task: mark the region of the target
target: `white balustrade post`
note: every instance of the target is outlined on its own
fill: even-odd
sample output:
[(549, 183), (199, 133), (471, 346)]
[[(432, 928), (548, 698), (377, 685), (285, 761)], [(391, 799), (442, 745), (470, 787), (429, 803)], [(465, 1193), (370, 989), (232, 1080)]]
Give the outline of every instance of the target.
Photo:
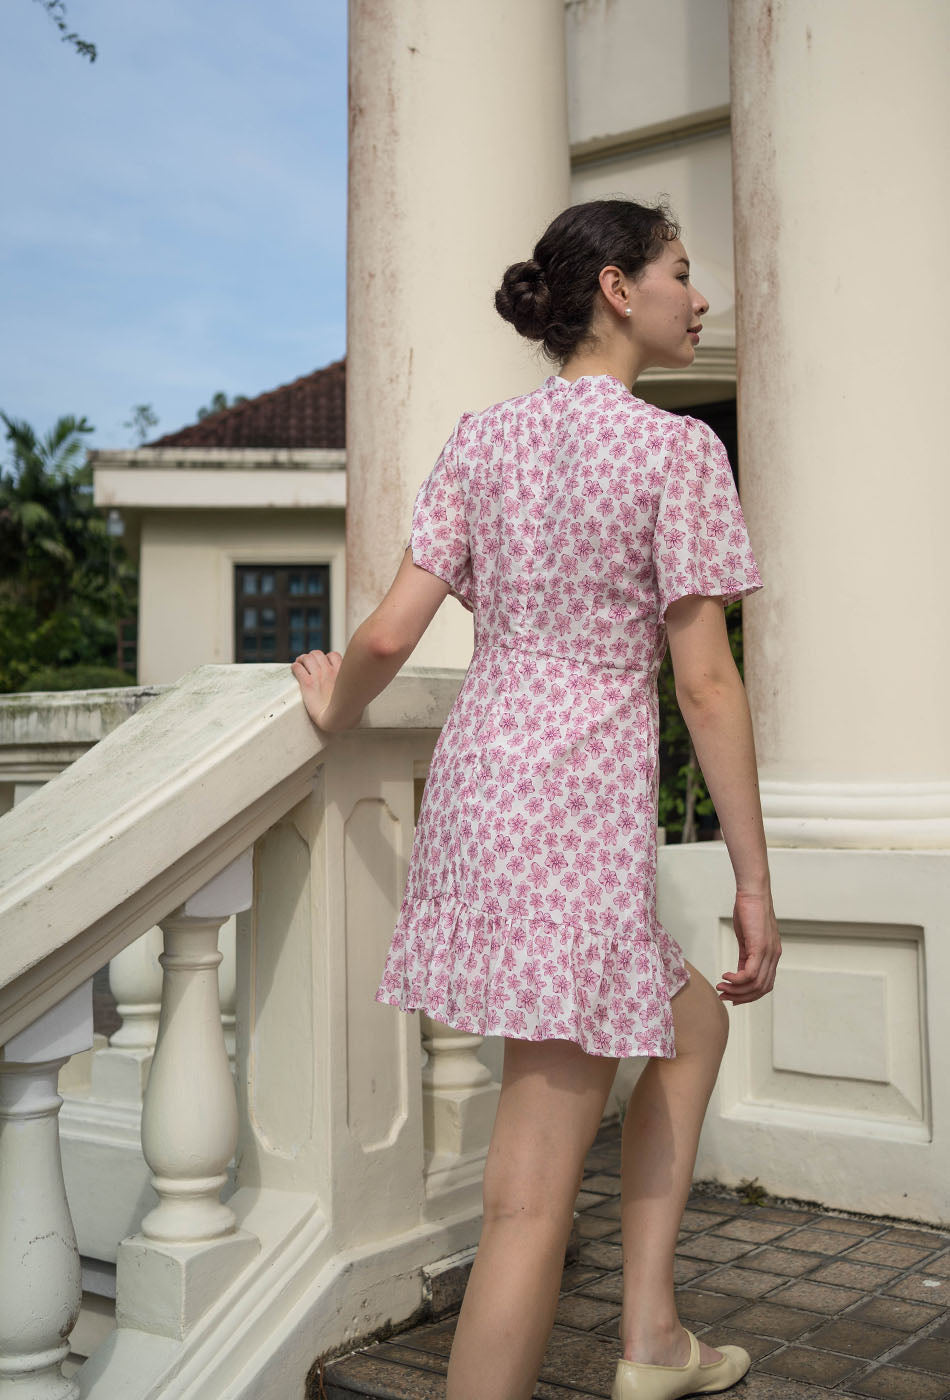
[(110, 987), (123, 1023), (110, 1037), (108, 1045), (94, 1054), (92, 1066), (92, 1097), (105, 1102), (141, 1105), (156, 1045), (161, 1007), (162, 971), (159, 960), (163, 944), (162, 930), (156, 925), (111, 959), (109, 967)]
[(219, 996), (225, 1044), (232, 1072), (235, 1066), (236, 1034), (236, 921), (232, 915), (222, 926), (219, 936), (219, 946), (222, 958), (218, 971)]
[(427, 1166), (427, 1189), (430, 1194), (442, 1192), (467, 1183), (483, 1159), (490, 1139), (500, 1087), (476, 1053), (484, 1038), (447, 1027), (422, 1012), (420, 1019), (423, 1046), (428, 1058), (422, 1069), (424, 1146)]
[(62, 1100), (57, 1091), (58, 1072), (72, 1054), (89, 1049), (92, 1043), (92, 983), (90, 979), (0, 1049), (0, 1398), (8, 1400), (75, 1400), (79, 1393), (78, 1383), (63, 1376), (62, 1365), (69, 1352), (69, 1336), (80, 1312), (82, 1293), (80, 1258), (65, 1191), (60, 1151), (58, 1115)]
[(142, 1147), (159, 1203), (143, 1219), (140, 1234), (120, 1244), (117, 1260), (117, 1323), (176, 1337), (183, 1337), (207, 1306), (259, 1249), (259, 1241), (237, 1229), (233, 1210), (219, 1199), (237, 1140), (238, 1122), (235, 1092), (222, 1026), (218, 984), (220, 927), (230, 915), (250, 906), (252, 893), (252, 851), (247, 852), (162, 922), (165, 950), (159, 959), (164, 971), (159, 1029), (142, 1111)]

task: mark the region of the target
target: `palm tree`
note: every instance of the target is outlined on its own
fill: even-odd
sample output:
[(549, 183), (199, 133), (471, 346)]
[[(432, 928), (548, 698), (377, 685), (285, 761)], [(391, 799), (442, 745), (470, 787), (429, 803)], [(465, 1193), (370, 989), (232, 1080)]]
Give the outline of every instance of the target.
[(1, 414), (12, 461), (8, 467), (0, 467), (0, 689), (11, 689), (39, 666), (65, 667), (82, 663), (115, 665), (115, 623), (135, 610), (135, 576), (129, 561), (109, 537), (104, 516), (93, 503), (91, 466), (84, 460), (83, 437), (94, 430), (84, 417), (62, 416), (42, 439), (27, 422)]

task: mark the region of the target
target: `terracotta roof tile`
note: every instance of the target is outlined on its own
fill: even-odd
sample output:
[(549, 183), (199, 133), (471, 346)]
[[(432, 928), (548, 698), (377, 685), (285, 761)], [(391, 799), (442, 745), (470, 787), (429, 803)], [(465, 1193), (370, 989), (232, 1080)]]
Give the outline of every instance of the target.
[(345, 448), (345, 362), (343, 358), (321, 369), (242, 403), (209, 415), (190, 426), (163, 436), (147, 445), (154, 447), (281, 448)]

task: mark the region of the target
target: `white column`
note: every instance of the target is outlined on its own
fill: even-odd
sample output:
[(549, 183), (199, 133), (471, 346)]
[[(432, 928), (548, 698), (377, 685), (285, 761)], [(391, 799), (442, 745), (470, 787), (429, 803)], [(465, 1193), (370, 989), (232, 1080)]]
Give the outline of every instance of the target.
[(142, 1112), (142, 1146), (159, 1203), (143, 1219), (140, 1234), (120, 1244), (117, 1263), (117, 1323), (172, 1336), (184, 1336), (212, 1300), (258, 1250), (260, 1242), (237, 1229), (233, 1210), (220, 1199), (237, 1140), (238, 1122), (235, 1092), (223, 1031), (218, 990), (218, 931), (229, 915), (250, 906), (252, 894), (252, 852), (248, 852), (161, 922), (164, 938), (162, 1003), (159, 1030)]
[(731, 44), (741, 484), (745, 511), (766, 587), (744, 604), (744, 643), (768, 840), (774, 846), (947, 847), (950, 843), (950, 738), (945, 699), (950, 683), (950, 635), (943, 617), (950, 494), (942, 413), (950, 367), (940, 236), (950, 221), (950, 171), (945, 150), (950, 114), (946, 61), (950, 46), (950, 7), (942, 0), (840, 0), (796, 0), (794, 6), (732, 0)]
[(72, 1054), (88, 1049), (92, 1042), (92, 984), (90, 980), (4, 1045), (0, 1054), (0, 1397), (21, 1397), (25, 1400), (72, 1400), (79, 1395), (78, 1382), (63, 1377), (62, 1364), (69, 1352), (69, 1336), (80, 1311), (82, 1292), (80, 1259), (64, 1186), (57, 1119), (62, 1100), (57, 1092), (57, 1075)]
[[(570, 202), (563, 3), (558, 0), (482, 0), (477, 4), (447, 4), (442, 0), (407, 0), (399, 5), (349, 0), (350, 161), (347, 266), (347, 631), (349, 636), (388, 588), (407, 544), (413, 498), (461, 413), (529, 389), (551, 372), (551, 365), (538, 366), (536, 350), (497, 317), (493, 299), (507, 264), (527, 257), (549, 221)], [(414, 664), (465, 667), (471, 654), (472, 618), (455, 600), (447, 601), (414, 654)]]

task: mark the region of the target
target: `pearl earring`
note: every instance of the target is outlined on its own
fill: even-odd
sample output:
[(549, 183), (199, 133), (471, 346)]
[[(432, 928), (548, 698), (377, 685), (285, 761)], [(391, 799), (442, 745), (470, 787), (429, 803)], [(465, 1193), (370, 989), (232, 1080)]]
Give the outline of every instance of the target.
[(628, 317), (631, 313), (631, 309), (632, 308), (628, 307), (625, 309), (625, 313)]

